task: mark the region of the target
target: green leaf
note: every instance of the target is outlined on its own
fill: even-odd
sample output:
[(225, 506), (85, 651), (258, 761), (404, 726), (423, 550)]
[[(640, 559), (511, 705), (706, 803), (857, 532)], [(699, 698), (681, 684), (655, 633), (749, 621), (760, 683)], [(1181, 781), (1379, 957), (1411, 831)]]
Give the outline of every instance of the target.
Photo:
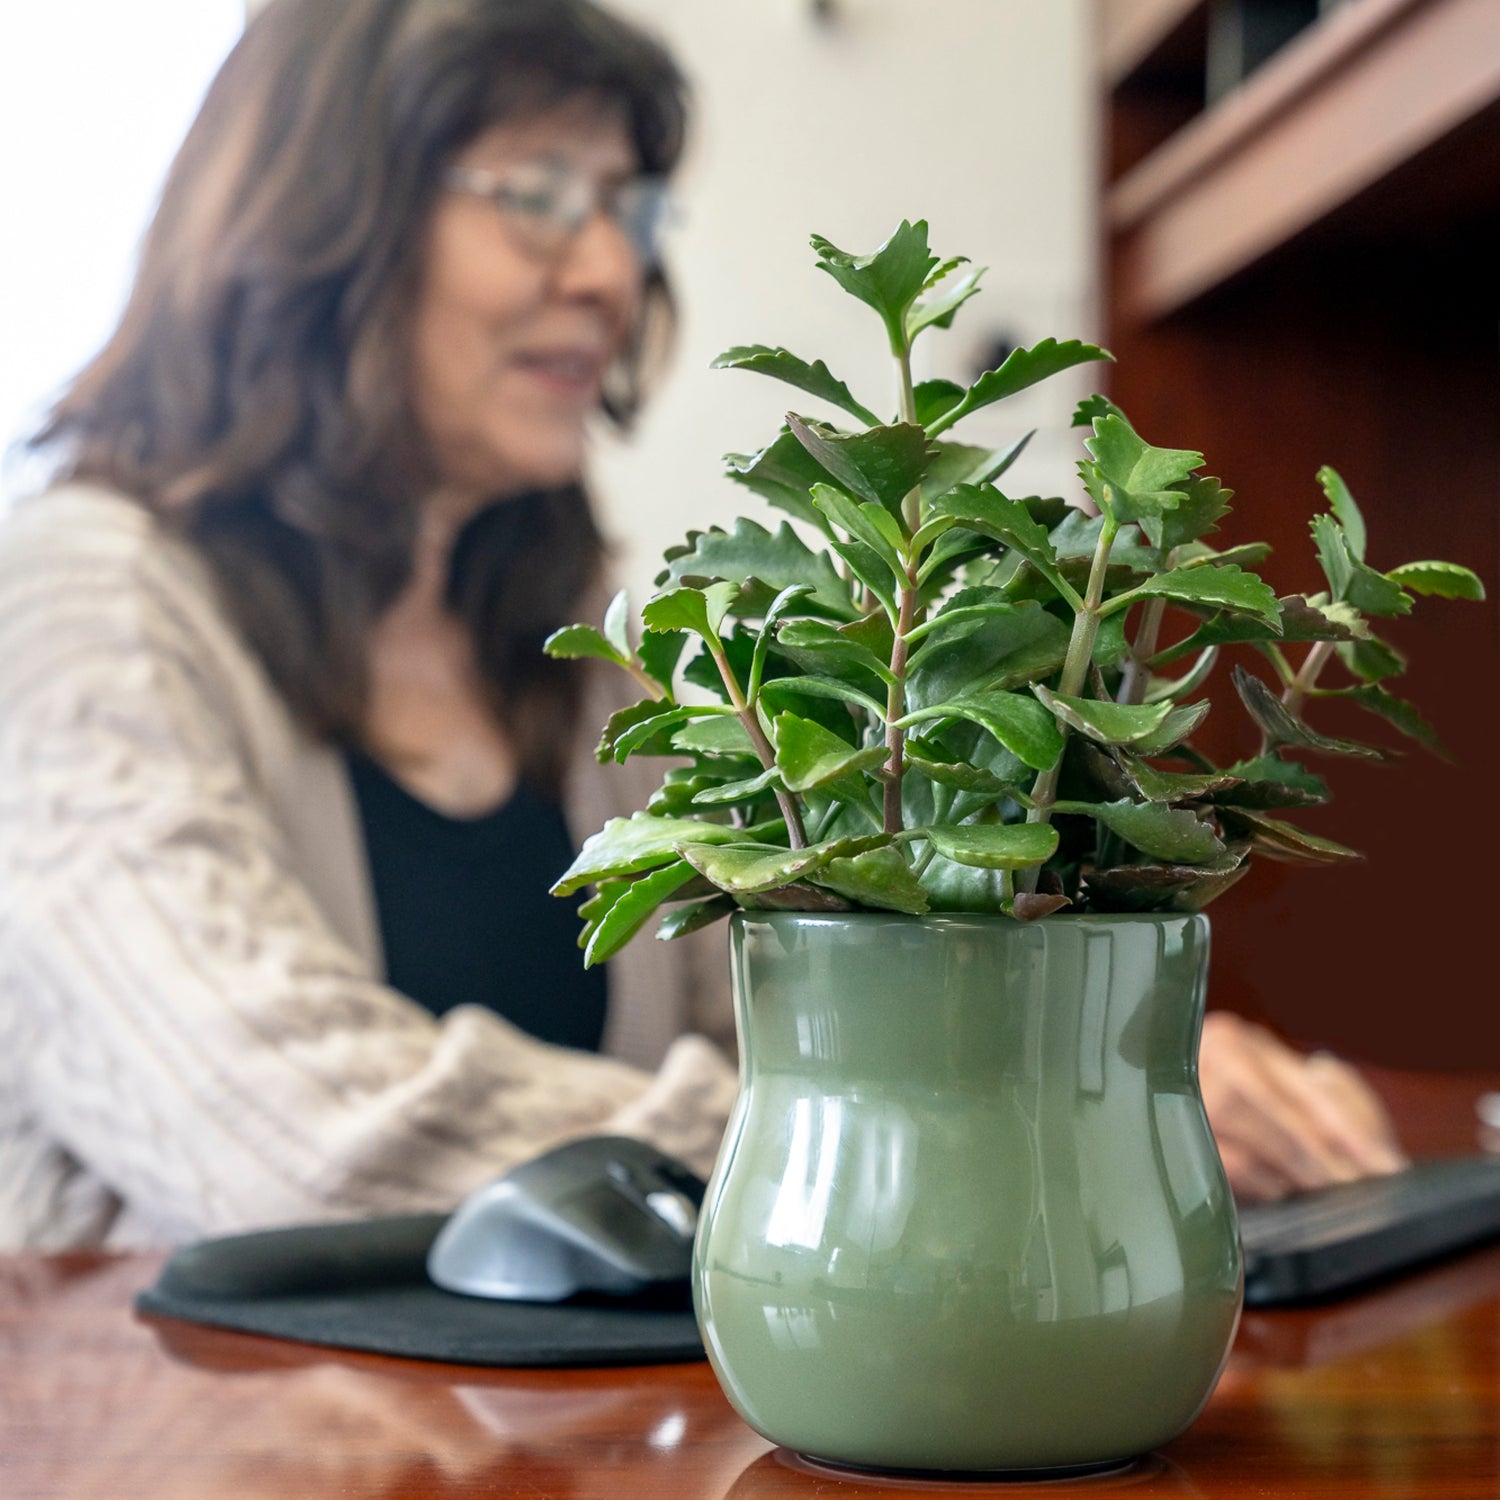
[(759, 693), (764, 672), (766, 656), (779, 622), (795, 603), (814, 592), (811, 586), (804, 584), (795, 584), (781, 590), (768, 608), (756, 638), (746, 692), (747, 701), (753, 704)]
[(725, 756), (754, 756), (754, 747), (742, 723), (730, 714), (719, 717), (704, 719), (689, 725), (675, 734), (672, 742), (675, 749), (686, 753)]
[(665, 899), (690, 880), (696, 878), (696, 872), (686, 860), (678, 860), (636, 880), (627, 882), (605, 911), (593, 921), (584, 949), (584, 967), (589, 968), (612, 957), (635, 935)]
[(768, 680), (762, 687), (762, 702), (789, 696), (808, 696), (837, 700), (856, 705), (870, 713), (878, 721), (883, 721), (885, 709), (883, 704), (853, 685), (835, 678), (812, 676), (792, 676)]
[[(617, 763), (622, 764), (634, 754), (665, 755), (673, 753), (676, 748), (674, 731), (683, 724), (726, 712), (711, 705), (685, 705), (673, 707), (663, 704), (664, 712), (653, 716), (646, 716), (633, 723), (621, 725), (613, 735), (611, 753)], [(605, 733), (607, 739), (615, 726), (613, 718)]]
[(734, 894), (755, 894), (790, 884), (817, 871), (834, 859), (853, 856), (890, 842), (885, 835), (828, 840), (796, 851), (743, 840), (711, 847), (700, 844), (683, 848), (683, 855), (711, 884)]
[(858, 625), (835, 628), (821, 621), (798, 618), (783, 625), (776, 636), (776, 648), (804, 670), (817, 674), (849, 674), (868, 673), (887, 683), (894, 680), (885, 659), (850, 632), (860, 629)]
[(1218, 645), (1253, 642), (1299, 643), (1319, 640), (1352, 641), (1357, 633), (1345, 619), (1336, 617), (1329, 611), (1341, 611), (1341, 606), (1316, 607), (1301, 595), (1289, 595), (1280, 599), (1279, 629), (1260, 617), (1228, 613), (1216, 615), (1183, 640), (1153, 656), (1150, 663), (1153, 668), (1166, 666), (1185, 656)]
[[(602, 764), (616, 757), (618, 744), (621, 737), (641, 726), (650, 724), (655, 731), (665, 732), (683, 722), (684, 716), (677, 706), (666, 700), (645, 699), (617, 711), (608, 719), (595, 752), (596, 759)], [(641, 749), (644, 741), (636, 739), (626, 751), (618, 757), (621, 763), (632, 752)], [(663, 739), (662, 748), (650, 748), (646, 753), (666, 754), (670, 748)]]
[(1135, 742), (1132, 748), (1138, 754), (1145, 756), (1159, 756), (1165, 754), (1190, 737), (1210, 712), (1210, 700), (1201, 699), (1191, 703), (1173, 706), (1157, 731)]
[(991, 587), (975, 587), (962, 590), (945, 602), (937, 613), (924, 623), (913, 628), (906, 636), (909, 650), (908, 667), (912, 665), (918, 653), (912, 648), (918, 644), (926, 644), (969, 635), (977, 622), (1013, 617), (1026, 606), (1015, 604), (1003, 590)]
[(721, 786), (740, 779), (737, 766), (723, 761), (710, 770), (696, 767), (675, 767), (667, 773), (662, 784), (651, 796), (645, 810), (655, 817), (679, 817), (691, 814), (694, 809), (693, 800), (699, 792)]
[(1272, 555), (1273, 549), (1268, 543), (1258, 542), (1241, 544), (1221, 550), (1217, 550), (1200, 541), (1181, 544), (1177, 550), (1176, 557), (1179, 564), (1207, 565), (1232, 563), (1237, 566), (1252, 569), (1258, 567)]
[(575, 659), (588, 658), (605, 660), (623, 667), (629, 658), (615, 647), (595, 628), (586, 624), (573, 624), (553, 632), (543, 643), (543, 649), (548, 656), (559, 659)]
[(845, 383), (835, 378), (821, 359), (810, 365), (784, 349), (758, 345), (734, 347), (712, 361), (711, 369), (742, 369), (770, 376), (836, 405), (868, 426), (878, 425), (880, 419), (853, 397)]
[[(1049, 538), (1058, 559), (1078, 558), (1091, 561), (1096, 551), (1105, 520), (1104, 516), (1090, 516), (1075, 507), (1071, 509), (1049, 533)], [(1124, 568), (1143, 574), (1153, 574), (1158, 571), (1159, 559), (1154, 548), (1146, 543), (1139, 528), (1132, 523), (1119, 528), (1111, 548), (1109, 559), (1111, 569)]]
[(1229, 513), (1233, 491), (1224, 488), (1216, 477), (1192, 474), (1183, 483), (1184, 498), (1177, 506), (1143, 522), (1143, 528), (1164, 554), (1170, 554), (1174, 549), (1196, 541), (1205, 534), (1217, 529), (1217, 522)]
[[(1144, 441), (1123, 416), (1111, 414), (1094, 423), (1094, 436), (1085, 442), (1103, 477), (1121, 492), (1128, 494), (1153, 494), (1185, 481), (1205, 462), (1200, 452), (1156, 447)], [(1172, 503), (1180, 503), (1184, 497), (1179, 492)]]
[(1001, 592), (988, 587), (959, 591), (930, 623), (934, 626), (908, 660), (907, 699), (912, 709), (976, 692), (1008, 689), (1047, 675), (1064, 662), (1070, 637), (1069, 627), (1035, 601), (1000, 604)]
[(1051, 714), (1031, 699), (1017, 693), (999, 691), (967, 695), (916, 710), (897, 722), (903, 727), (922, 721), (950, 717), (963, 719), (980, 725), (1005, 747), (1033, 769), (1046, 770), (1055, 764), (1062, 750), (1063, 739)]
[(1083, 882), (1094, 909), (1113, 911), (1198, 911), (1246, 875), (1249, 867), (1240, 856), (1231, 856), (1209, 867), (1134, 864), (1087, 872)]
[(647, 603), (642, 612), (643, 625), (650, 631), (689, 630), (716, 644), (719, 640), (718, 628), (738, 591), (737, 584), (720, 582), (703, 589), (680, 587), (658, 594)]
[(993, 543), (986, 537), (960, 525), (952, 517), (938, 517), (923, 526), (918, 534), (925, 532), (931, 537), (935, 525), (940, 521), (948, 523), (937, 535), (926, 558), (918, 567), (917, 580), (923, 591), (924, 603), (939, 594), (955, 570), (964, 563), (993, 550)]
[(1366, 554), (1366, 526), (1362, 515), (1347, 486), (1339, 474), (1331, 466), (1322, 466), (1316, 476), (1329, 502), (1333, 515), (1340, 524), (1354, 560), (1364, 562)]
[(1239, 785), (1214, 794), (1214, 803), (1256, 809), (1298, 806), (1314, 806), (1326, 803), (1331, 795), (1325, 781), (1296, 762), (1286, 761), (1275, 755), (1267, 754), (1227, 767), (1227, 773), (1241, 779)]
[(776, 768), (772, 767), (754, 776), (721, 783), (701, 790), (692, 797), (692, 805), (696, 807), (714, 807), (748, 803), (773, 793), (780, 787), (780, 777)]
[[(1131, 591), (1130, 598), (1145, 595), (1158, 595), (1178, 600), (1214, 605), (1259, 616), (1273, 626), (1279, 621), (1280, 605), (1272, 589), (1254, 574), (1247, 573), (1232, 565), (1218, 566), (1178, 567), (1147, 580)], [(1107, 614), (1122, 606), (1122, 598), (1107, 601), (1100, 614)]]
[(918, 914), (927, 912), (930, 905), (927, 894), (900, 853), (895, 848), (883, 847), (852, 857), (832, 859), (809, 877), (817, 885), (832, 890), (864, 907)]
[(1056, 556), (1047, 532), (1023, 504), (1009, 499), (991, 486), (960, 486), (934, 502), (933, 513), (953, 517), (964, 527), (1000, 541), (1028, 560), (1071, 602), (1077, 599), (1075, 591), (1063, 580), (1056, 567)]
[[(947, 279), (947, 272), (955, 269), (961, 261), (948, 262), (945, 268), (940, 267), (945, 282), (934, 296), (915, 303), (908, 311), (905, 323), (907, 342), (913, 342), (919, 333), (931, 326), (945, 328), (949, 327), (958, 308), (979, 290), (978, 284), (984, 273), (984, 268), (975, 268), (955, 278)], [(935, 284), (930, 276), (923, 290), (929, 289)]]
[(835, 553), (843, 559), (858, 580), (881, 605), (892, 624), (898, 619), (897, 580), (890, 568), (874, 550), (860, 541), (833, 538), (828, 544)]
[(1376, 571), (1356, 557), (1343, 527), (1332, 516), (1324, 514), (1313, 518), (1311, 529), (1321, 566), (1329, 582), (1334, 603), (1346, 601), (1362, 613), (1379, 617), (1396, 617), (1410, 612), (1412, 601), (1400, 583)]
[(1480, 577), (1467, 568), (1453, 563), (1430, 560), (1405, 564), (1389, 571), (1385, 576), (1403, 588), (1417, 594), (1435, 596), (1447, 599), (1482, 601), (1486, 596)]
[(1220, 811), (1225, 827), (1249, 836), (1256, 852), (1265, 857), (1291, 862), (1315, 864), (1333, 864), (1363, 858), (1359, 853), (1335, 842), (1309, 833), (1293, 825), (1245, 809), (1225, 807)]
[(1098, 743), (1109, 745), (1133, 745), (1149, 738), (1159, 731), (1171, 711), (1168, 704), (1144, 705), (1124, 705), (1105, 700), (1096, 700), (1055, 693), (1039, 683), (1032, 688), (1039, 700), (1064, 724)]
[(932, 379), (917, 384), (913, 391), (916, 422), (927, 428), (945, 412), (955, 406), (963, 399), (965, 388), (952, 381), (944, 379)]
[(934, 760), (912, 752), (909, 747), (905, 759), (906, 767), (942, 785), (992, 798), (998, 798), (1018, 790), (1013, 783), (1003, 780), (989, 771), (968, 764)]
[(1153, 803), (1171, 803), (1199, 800), (1213, 793), (1227, 790), (1239, 785), (1239, 778), (1227, 772), (1172, 773), (1160, 771), (1134, 756), (1120, 752), (1115, 759), (1142, 797)]
[(916, 835), (928, 839), (944, 858), (966, 866), (998, 870), (1017, 870), (1042, 864), (1055, 852), (1059, 842), (1057, 830), (1049, 824), (1035, 823), (938, 825), (912, 830)]
[(811, 504), (809, 493), (812, 483), (832, 481), (833, 476), (827, 473), (787, 429), (783, 428), (775, 440), (764, 448), (752, 454), (725, 454), (727, 476), (758, 494), (770, 504), (824, 531), (827, 523)]
[(667, 574), (674, 584), (686, 579), (722, 580), (738, 585), (753, 577), (775, 592), (801, 585), (806, 586), (819, 609), (842, 619), (854, 619), (862, 614), (837, 570), (824, 551), (814, 552), (785, 521), (772, 533), (748, 518), (737, 518), (730, 533), (716, 527), (695, 537), (692, 549), (673, 558)]
[(707, 927), (733, 913), (737, 905), (731, 898), (720, 895), (708, 899), (684, 905), (666, 914), (659, 925), (656, 936), (659, 940), (670, 941)]
[(1032, 429), (1005, 449), (993, 449), (950, 443), (940, 443), (929, 447), (930, 463), (921, 483), (923, 501), (930, 502), (958, 486), (991, 483), (1012, 466), (1036, 433)]
[(875, 309), (885, 324), (893, 351), (902, 346), (906, 311), (927, 285), (929, 275), (939, 263), (928, 247), (928, 225), (921, 219), (914, 224), (906, 221), (871, 255), (858, 256), (843, 251), (821, 236), (813, 234), (811, 243), (819, 258), (819, 268), (834, 278), (848, 292)]
[(587, 839), (574, 862), (551, 888), (551, 895), (568, 896), (591, 884), (661, 866), (677, 858), (676, 846), (695, 843), (720, 844), (743, 838), (743, 834), (725, 826), (688, 819), (658, 818), (638, 812), (630, 818), (611, 818), (602, 830)]
[(934, 436), (976, 410), (1017, 393), (1064, 370), (1086, 362), (1113, 359), (1107, 351), (1079, 340), (1058, 341), (1048, 337), (1031, 348), (1013, 350), (998, 368), (984, 373), (968, 390), (959, 404), (930, 424), (927, 431)]
[(1391, 752), (1356, 742), (1322, 735), (1290, 712), (1270, 688), (1259, 678), (1236, 666), (1231, 674), (1234, 684), (1248, 712), (1264, 732), (1268, 746), (1272, 748), (1285, 744), (1300, 745), (1316, 751), (1382, 761), (1393, 758)]
[(616, 650), (622, 659), (630, 660), (632, 655), (628, 635), (629, 607), (628, 592), (622, 588), (615, 593), (606, 609), (603, 621), (603, 636)]
[(1404, 734), (1420, 743), (1442, 759), (1452, 761), (1453, 757), (1443, 744), (1435, 731), (1413, 704), (1390, 693), (1377, 685), (1369, 684), (1345, 690), (1342, 694), (1365, 709), (1390, 723)]
[(1171, 808), (1158, 802), (1139, 803), (1127, 800), (1104, 803), (1056, 802), (1053, 811), (1091, 817), (1102, 823), (1126, 842), (1150, 856), (1177, 864), (1201, 865), (1221, 859), (1225, 848), (1209, 825), (1188, 810)]
[(928, 466), (927, 438), (923, 429), (913, 423), (874, 427), (863, 433), (843, 434), (823, 424), (809, 422), (794, 413), (787, 413), (787, 425), (798, 441), (840, 486), (858, 498), (877, 504), (898, 515), (905, 496), (920, 482)]
[(905, 571), (900, 555), (903, 538), (892, 517), (884, 508), (870, 501), (862, 505), (837, 488), (821, 484), (814, 487), (812, 494), (813, 502), (833, 523), (875, 553), (891, 571), (894, 579)]
[(1311, 520), (1310, 529), (1321, 568), (1328, 582), (1332, 600), (1339, 601), (1344, 599), (1353, 571), (1354, 560), (1342, 529), (1335, 518), (1328, 514), (1319, 514)]
[(645, 632), (636, 653), (641, 666), (651, 680), (660, 685), (668, 700), (673, 697), (673, 683), (677, 664), (688, 641), (688, 635), (683, 632)]
[[(1095, 638), (1092, 654), (1092, 662), (1102, 669), (1118, 668), (1130, 653), (1131, 645), (1126, 633), (1126, 616), (1124, 610), (1101, 620)], [(1145, 701), (1157, 701), (1148, 697)]]
[(787, 789), (794, 792), (803, 792), (826, 786), (848, 774), (875, 769), (887, 760), (890, 754), (883, 744), (859, 750), (816, 722), (784, 711), (775, 718), (774, 727), (777, 766)]
[(1099, 393), (1094, 393), (1078, 403), (1070, 422), (1072, 428), (1086, 427), (1091, 429), (1096, 420), (1112, 415), (1125, 421), (1124, 412), (1106, 397)]
[(1367, 639), (1341, 644), (1337, 648), (1341, 661), (1353, 675), (1368, 683), (1375, 683), (1405, 673), (1408, 661), (1396, 649), (1383, 640), (1372, 636)]
[(1187, 496), (1181, 487), (1193, 471), (1204, 464), (1201, 452), (1158, 448), (1144, 442), (1123, 417), (1112, 414), (1094, 421), (1094, 436), (1084, 444), (1095, 461), (1078, 465), (1086, 487), (1100, 509), (1120, 521), (1160, 524), (1163, 513), (1182, 505)]
[(1364, 614), (1384, 618), (1398, 617), (1408, 614), (1412, 607), (1412, 598), (1400, 584), (1360, 562), (1356, 561), (1346, 594), (1347, 601)]

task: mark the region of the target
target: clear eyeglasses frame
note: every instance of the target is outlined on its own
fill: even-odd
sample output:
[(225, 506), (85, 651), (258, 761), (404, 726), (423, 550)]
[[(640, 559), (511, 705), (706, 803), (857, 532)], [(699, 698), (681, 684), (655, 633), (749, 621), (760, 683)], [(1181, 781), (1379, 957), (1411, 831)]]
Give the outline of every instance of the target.
[(623, 232), (643, 268), (651, 269), (659, 262), (662, 231), (669, 216), (669, 191), (666, 177), (643, 175), (604, 185), (562, 163), (536, 162), (520, 164), (502, 171), (452, 164), (443, 171), (442, 184), (453, 191), (485, 199), (493, 205), (521, 250), (542, 259), (560, 257), (596, 213), (603, 210)]

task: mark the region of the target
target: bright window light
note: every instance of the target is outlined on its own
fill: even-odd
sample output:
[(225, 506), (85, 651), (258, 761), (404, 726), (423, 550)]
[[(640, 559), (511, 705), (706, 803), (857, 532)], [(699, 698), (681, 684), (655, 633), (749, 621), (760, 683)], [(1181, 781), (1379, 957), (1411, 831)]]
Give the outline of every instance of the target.
[(36, 478), (12, 446), (35, 426), (52, 399), (110, 335), (124, 303), (139, 242), (168, 166), (211, 78), (244, 26), (244, 0), (0, 0), (0, 191), (4, 228), (0, 249), (0, 505), (31, 486)]

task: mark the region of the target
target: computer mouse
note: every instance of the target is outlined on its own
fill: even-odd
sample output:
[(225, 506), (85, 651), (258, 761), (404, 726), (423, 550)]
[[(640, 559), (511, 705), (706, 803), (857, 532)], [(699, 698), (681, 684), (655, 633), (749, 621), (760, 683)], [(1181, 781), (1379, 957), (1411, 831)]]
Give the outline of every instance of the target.
[(687, 1166), (643, 1141), (621, 1136), (602, 1136), (570, 1142), (521, 1165), (469, 1196), (441, 1229), (426, 1259), (429, 1278), (445, 1290), (478, 1297), (553, 1302), (587, 1292), (626, 1295), (688, 1281), (693, 1242), (705, 1185)]

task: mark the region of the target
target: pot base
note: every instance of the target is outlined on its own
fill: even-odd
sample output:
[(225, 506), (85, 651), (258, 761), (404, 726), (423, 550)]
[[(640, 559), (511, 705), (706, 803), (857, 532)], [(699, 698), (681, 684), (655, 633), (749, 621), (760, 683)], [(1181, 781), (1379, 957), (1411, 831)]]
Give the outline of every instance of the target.
[(973, 1483), (1019, 1482), (1034, 1483), (1105, 1477), (1126, 1472), (1140, 1462), (1138, 1457), (1070, 1465), (1016, 1468), (965, 1470), (916, 1469), (854, 1464), (820, 1458), (806, 1453), (782, 1450), (800, 1467), (841, 1476), (868, 1476), (886, 1480), (908, 1480), (920, 1482)]

